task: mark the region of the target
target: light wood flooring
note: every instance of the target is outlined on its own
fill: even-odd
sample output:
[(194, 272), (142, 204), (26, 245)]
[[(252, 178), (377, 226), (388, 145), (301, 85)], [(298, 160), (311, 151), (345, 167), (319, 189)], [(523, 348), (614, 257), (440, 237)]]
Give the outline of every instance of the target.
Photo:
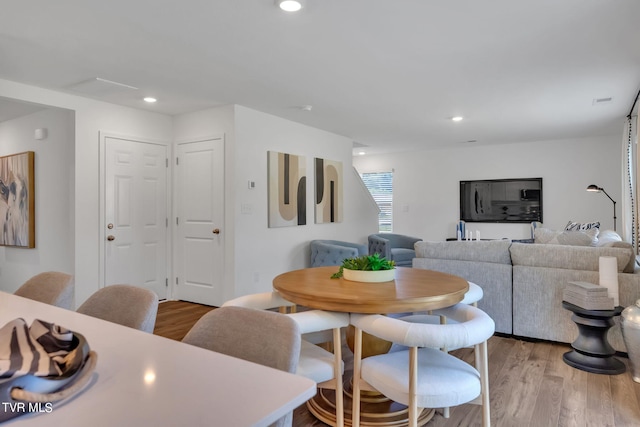
[[(568, 427), (603, 426), (620, 427), (640, 426), (640, 384), (633, 382), (630, 372), (612, 376), (592, 374), (569, 367), (562, 360), (563, 353), (571, 349), (568, 345), (555, 343), (523, 341), (508, 337), (494, 336), (489, 341), (489, 365), (492, 426), (544, 427), (551, 426)], [(214, 307), (175, 301), (160, 303), (154, 334), (180, 340), (197, 320)], [(480, 406), (462, 405), (451, 409), (450, 418), (446, 419), (438, 412), (426, 426), (440, 427), (461, 426), (479, 426), (481, 421)], [(303, 405), (295, 410), (293, 425), (297, 427), (327, 425), (317, 420)], [(472, 350), (464, 349), (452, 353), (472, 361)], [(352, 354), (345, 346), (343, 353), (346, 367), (351, 366)], [(627, 366), (629, 360), (621, 358)]]

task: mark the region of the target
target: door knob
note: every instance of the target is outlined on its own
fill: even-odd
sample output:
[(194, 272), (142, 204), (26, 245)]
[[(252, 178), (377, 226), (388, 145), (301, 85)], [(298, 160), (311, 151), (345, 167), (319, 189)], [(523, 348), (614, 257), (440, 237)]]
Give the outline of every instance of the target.
[(220, 234), (220, 230), (219, 228), (215, 228), (212, 232), (214, 233), (212, 234)]
[(107, 238), (108, 241), (112, 241), (115, 240), (115, 236), (111, 235), (108, 235)]

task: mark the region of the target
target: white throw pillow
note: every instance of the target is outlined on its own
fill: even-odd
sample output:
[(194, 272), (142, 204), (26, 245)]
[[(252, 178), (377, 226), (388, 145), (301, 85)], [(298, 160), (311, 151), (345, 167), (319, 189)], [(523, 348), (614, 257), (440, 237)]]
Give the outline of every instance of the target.
[(613, 230), (602, 230), (598, 235), (597, 246), (603, 246), (615, 242), (622, 242), (622, 238)]

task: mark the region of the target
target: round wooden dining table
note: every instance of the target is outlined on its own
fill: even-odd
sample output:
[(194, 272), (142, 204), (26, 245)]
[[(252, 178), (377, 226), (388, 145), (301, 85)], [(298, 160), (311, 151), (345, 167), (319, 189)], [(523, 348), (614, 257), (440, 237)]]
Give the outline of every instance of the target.
[[(371, 283), (349, 281), (343, 278), (334, 279), (330, 277), (340, 269), (336, 266), (326, 266), (301, 269), (284, 273), (274, 278), (273, 287), (286, 299), (298, 305), (321, 310), (369, 314), (386, 314), (427, 311), (451, 306), (461, 301), (469, 288), (468, 282), (460, 277), (431, 270), (397, 267), (394, 281)], [(361, 426), (400, 426), (407, 425), (406, 407), (378, 396), (367, 399), (363, 397), (362, 402), (371, 401), (368, 408), (363, 408), (361, 412)], [(320, 420), (331, 425), (335, 425), (335, 409), (329, 396), (320, 390), (317, 395), (307, 402), (307, 407)], [(389, 351), (391, 344), (364, 334), (364, 340), (370, 340), (366, 345), (363, 340), (363, 356), (368, 352), (364, 347), (368, 345), (370, 353)], [(433, 410), (424, 411), (419, 418), (419, 425), (426, 423), (433, 415)], [(350, 414), (350, 408), (345, 403), (345, 415)], [(352, 331), (347, 331), (347, 340), (351, 339)], [(348, 391), (345, 396), (345, 402), (349, 395)]]
[(284, 273), (274, 278), (273, 286), (285, 299), (302, 306), (323, 310), (371, 314), (386, 314), (432, 310), (451, 306), (461, 301), (469, 288), (467, 281), (460, 277), (431, 270), (402, 267), (396, 267), (395, 281), (371, 283), (349, 281), (342, 278), (334, 279), (330, 277), (340, 269), (334, 265), (301, 269)]

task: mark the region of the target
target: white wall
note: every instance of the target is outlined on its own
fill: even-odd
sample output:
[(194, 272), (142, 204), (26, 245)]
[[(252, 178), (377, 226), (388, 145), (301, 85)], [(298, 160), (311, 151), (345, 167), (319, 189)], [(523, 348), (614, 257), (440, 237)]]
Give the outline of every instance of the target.
[[(428, 240), (443, 240), (449, 237), (455, 237), (455, 224), (459, 217), (459, 180), (543, 177), (543, 226), (562, 230), (568, 221), (601, 221), (601, 229), (613, 229), (613, 204), (604, 194), (590, 193), (585, 190), (589, 184), (596, 184), (604, 188), (617, 203), (618, 231), (621, 227), (621, 148), (622, 134), (606, 137), (597, 137), (578, 139), (502, 145), (457, 147), (449, 149), (390, 154), (379, 156), (362, 156), (354, 159), (354, 164), (360, 172), (366, 172), (394, 170), (394, 232), (412, 235)], [(529, 224), (516, 224), (467, 223), (467, 229), (479, 230), (483, 238), (530, 238)]]
[[(366, 243), (367, 235), (377, 231), (377, 209), (352, 167), (352, 141), (347, 138), (236, 105), (236, 130), (234, 199), (234, 207), (236, 214), (235, 254), (236, 264), (236, 295), (271, 290), (273, 277), (284, 272), (309, 266), (310, 258), (309, 242), (314, 239), (334, 239), (362, 243)], [(303, 226), (268, 228), (267, 199), (267, 151), (276, 151), (306, 156), (307, 186), (307, 224)], [(344, 198), (343, 223), (315, 224), (314, 213), (314, 161), (316, 157), (343, 162)], [(242, 204), (251, 206), (251, 214), (239, 213)], [(256, 189), (249, 190), (247, 184), (248, 179), (256, 182)]]
[[(368, 234), (377, 231), (377, 209), (351, 166), (351, 141), (343, 137), (240, 106), (226, 106), (174, 117), (174, 135), (177, 142), (221, 134), (225, 134), (225, 277), (229, 286), (225, 293), (226, 299), (245, 294), (272, 290), (272, 278), (283, 272), (309, 266), (309, 241), (315, 239), (336, 239), (364, 243)], [(307, 156), (307, 226), (268, 228), (267, 213), (267, 151), (278, 151)], [(315, 224), (313, 214), (313, 161), (314, 157), (343, 161), (344, 185), (344, 222), (335, 224)], [(256, 183), (255, 189), (249, 190), (247, 183), (250, 179)], [(249, 209), (251, 213), (241, 213), (242, 205)]]
[[(50, 106), (68, 109), (75, 112), (74, 139), (72, 171), (74, 186), (70, 202), (70, 218), (74, 223), (74, 228), (71, 233), (73, 240), (73, 253), (65, 255), (71, 259), (68, 265), (73, 265), (75, 270), (76, 304), (80, 304), (90, 295), (98, 289), (99, 277), (99, 248), (102, 243), (99, 238), (99, 132), (104, 132), (156, 141), (170, 141), (172, 136), (172, 120), (170, 116), (96, 101), (85, 98), (0, 79), (0, 96)], [(15, 282), (5, 283), (2, 272), (15, 266), (14, 260), (6, 260), (0, 264), (0, 281), (2, 289), (15, 287)]]
[[(74, 115), (72, 111), (59, 109), (46, 109), (36, 113), (0, 123), (0, 157), (27, 151), (34, 151), (36, 248), (32, 249), (9, 247), (0, 247), (0, 276), (3, 290), (13, 292), (30, 277), (43, 271), (58, 271), (74, 274), (73, 247), (73, 221), (71, 200), (73, 199), (73, 119)], [(34, 131), (39, 128), (47, 129), (47, 139), (37, 141), (34, 137)]]

